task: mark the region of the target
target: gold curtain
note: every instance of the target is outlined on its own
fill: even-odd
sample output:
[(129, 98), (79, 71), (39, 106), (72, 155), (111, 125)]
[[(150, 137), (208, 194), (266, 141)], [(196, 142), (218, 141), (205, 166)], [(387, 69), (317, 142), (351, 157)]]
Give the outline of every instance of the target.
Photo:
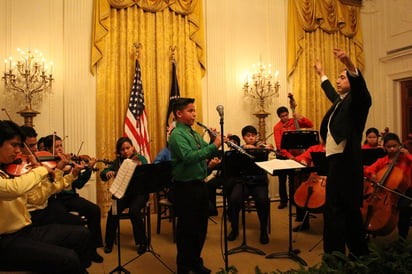
[[(98, 158), (114, 158), (115, 144), (117, 140), (123, 133), (124, 119), (127, 108), (134, 72), (136, 50), (133, 43), (141, 43), (139, 60), (141, 68), (145, 103), (147, 113), (151, 155), (152, 159), (166, 144), (166, 113), (170, 94), (171, 76), (171, 47), (176, 47), (175, 56), (177, 64), (177, 74), (181, 96), (196, 98), (197, 112), (200, 120), (202, 115), (201, 80), (205, 70), (205, 57), (202, 0), (179, 0), (175, 1), (157, 0), (94, 0), (94, 27), (92, 39), (92, 71), (97, 71), (97, 136), (96, 145)], [(98, 203), (105, 213), (110, 206), (110, 197), (107, 186), (98, 181), (97, 194)]]
[(362, 71), (364, 67), (364, 60), (362, 38), (362, 34), (360, 28), (360, 7), (342, 4), (339, 0), (290, 0), (288, 10), (288, 54), (287, 67), (289, 80), (292, 81), (292, 92), (298, 104), (298, 112), (311, 119), (314, 123), (314, 129), (319, 130), (321, 119), (330, 106), (330, 104), (320, 87), (320, 80), (313, 67), (317, 58), (321, 61), (325, 72), (333, 84), (338, 75), (344, 68), (342, 64), (333, 56), (333, 48), (342, 48), (348, 53), (355, 64)]

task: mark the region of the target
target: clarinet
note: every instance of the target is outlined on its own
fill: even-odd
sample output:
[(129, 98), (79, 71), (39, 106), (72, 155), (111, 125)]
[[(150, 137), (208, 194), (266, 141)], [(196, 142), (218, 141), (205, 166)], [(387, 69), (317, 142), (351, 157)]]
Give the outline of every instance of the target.
[[(255, 157), (252, 155), (248, 153), (241, 147), (230, 141), (225, 141), (226, 144), (230, 147), (236, 150), (242, 154), (250, 158), (250, 159), (254, 159)], [(215, 137), (217, 136), (217, 133), (213, 131), (203, 124), (199, 122), (196, 123), (207, 131), (212, 135)]]

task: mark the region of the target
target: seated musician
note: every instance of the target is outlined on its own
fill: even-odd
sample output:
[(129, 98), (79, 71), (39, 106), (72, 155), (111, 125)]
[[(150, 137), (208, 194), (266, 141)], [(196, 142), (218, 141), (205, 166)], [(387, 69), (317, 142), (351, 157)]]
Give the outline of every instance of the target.
[[(404, 194), (412, 198), (412, 186), (411, 182), (412, 174), (412, 156), (406, 148), (402, 147), (399, 137), (393, 133), (388, 133), (383, 139), (383, 144), (386, 151), (387, 155), (379, 159), (374, 163), (365, 169), (365, 176), (373, 180), (377, 181), (377, 174), (389, 164), (392, 163), (393, 158), (399, 153), (400, 153), (395, 166), (401, 170), (403, 174), (403, 179), (406, 180), (405, 185), (406, 193)], [(403, 197), (399, 197), (398, 206), (399, 211), (398, 230), (399, 237), (407, 238), (412, 214), (411, 201)]]
[[(294, 160), (306, 166), (314, 166), (312, 159), (311, 151), (312, 152), (325, 152), (325, 144), (322, 140), (321, 143), (310, 147), (301, 154), (297, 156), (296, 156)], [(309, 216), (308, 215), (304, 209), (299, 207), (300, 206), (296, 206), (296, 219), (294, 219), (298, 222), (302, 222), (302, 223), (292, 229), (294, 232), (298, 232), (302, 231), (307, 230), (310, 228), (309, 220)], [(299, 187), (297, 186), (304, 182), (296, 182), (295, 180), (296, 184), (295, 187)], [(291, 197), (295, 196), (292, 192)], [(298, 178), (299, 175), (295, 177)], [(295, 191), (295, 188), (292, 189)]]
[(379, 143), (379, 139), (380, 135), (378, 130), (377, 129), (372, 127), (373, 128), (368, 128), (365, 133), (365, 141), (361, 148), (363, 149), (367, 149), (378, 148), (382, 146)]
[[(103, 246), (102, 240), (100, 207), (94, 203), (80, 196), (76, 191), (76, 189), (81, 189), (90, 179), (92, 172), (92, 168), (97, 160), (91, 158), (76, 180), (72, 182), (71, 188), (62, 191), (50, 197), (48, 203), (49, 211), (52, 211), (53, 217), (56, 223), (78, 225), (85, 225), (85, 221), (90, 232), (91, 232), (94, 249), (92, 256), (92, 261), (99, 263), (103, 262), (103, 257), (97, 253), (97, 248)], [(51, 153), (64, 153), (63, 142), (59, 136), (53, 135), (49, 135), (44, 138), (44, 143), (45, 149)], [(78, 215), (71, 214), (70, 212), (78, 212)], [(66, 172), (70, 172), (70, 167), (69, 165)], [(82, 218), (83, 215), (86, 219)]]
[[(129, 217), (132, 224), (134, 238), (138, 254), (143, 254), (147, 249), (147, 241), (145, 225), (143, 221), (142, 210), (146, 205), (150, 195), (139, 191), (138, 193), (126, 192), (124, 196), (120, 199), (115, 200), (117, 208), (117, 215), (113, 215), (113, 205), (108, 213), (106, 228), (104, 253), (111, 253), (115, 239), (118, 222), (119, 214), (123, 212), (124, 209), (129, 208)], [(107, 181), (115, 177), (121, 165), (125, 159), (131, 159), (137, 161), (139, 165), (147, 164), (147, 159), (143, 156), (137, 153), (130, 138), (126, 137), (121, 137), (117, 140), (116, 147), (116, 155), (118, 156), (114, 161), (112, 165), (103, 170), (100, 174), (100, 176), (103, 181)], [(142, 182), (129, 182), (129, 184), (138, 184)]]
[[(31, 216), (32, 224), (36, 226), (49, 224), (58, 223), (55, 219), (53, 213), (48, 206), (48, 198), (52, 195), (57, 193), (67, 188), (71, 189), (71, 184), (74, 179), (73, 172), (78, 172), (84, 167), (80, 165), (72, 170), (72, 172), (64, 174), (64, 169), (67, 163), (60, 159), (56, 164), (56, 168), (54, 170), (54, 180), (52, 184), (50, 182), (50, 178), (45, 178), (39, 188), (39, 189), (28, 194), (28, 202), (26, 206)], [(27, 158), (38, 152), (37, 145), (37, 133), (34, 128), (27, 126), (21, 126), (20, 128), (24, 134), (26, 146), (22, 147), (22, 155)], [(70, 161), (70, 154), (65, 157)]]
[[(207, 183), (209, 194), (209, 216), (217, 216), (218, 214), (216, 203), (216, 189), (221, 188), (224, 183), (224, 179), (220, 172), (220, 167), (221, 159), (216, 157), (208, 161), (208, 172), (209, 176), (204, 180), (208, 182)], [(233, 143), (238, 146), (240, 145), (240, 138), (236, 135), (228, 135), (227, 140)], [(229, 149), (234, 149), (232, 148), (229, 147)]]
[[(26, 207), (29, 192), (33, 195), (41, 189), (41, 184), (48, 179), (48, 174), (59, 176), (58, 172), (38, 164), (33, 156), (29, 159), (32, 168), (26, 173), (15, 177), (6, 174), (7, 167), (21, 151), (21, 147), (24, 135), (16, 124), (10, 121), (0, 121), (0, 210), (1, 214), (0, 223), (0, 271), (33, 271), (37, 273), (75, 273), (80, 274), (87, 273), (85, 269), (91, 265), (90, 254), (90, 232), (82, 226), (72, 226), (55, 224), (40, 226), (32, 226), (30, 215)], [(60, 162), (67, 161), (62, 154)], [(74, 169), (74, 178), (78, 170)]]
[[(254, 199), (256, 204), (257, 212), (260, 223), (260, 244), (267, 244), (269, 241), (267, 230), (269, 209), (270, 203), (268, 195), (268, 178), (264, 170), (258, 170), (256, 174), (249, 174), (246, 176), (241, 176), (237, 178), (230, 178), (234, 182), (231, 190), (228, 194), (228, 212), (229, 220), (231, 223), (231, 231), (228, 236), (228, 241), (233, 241), (239, 236), (239, 213), (245, 200), (251, 195)], [(256, 144), (257, 138), (257, 131), (255, 127), (249, 125), (242, 129), (242, 136), (245, 143), (243, 148), (248, 149), (253, 148), (257, 148)]]

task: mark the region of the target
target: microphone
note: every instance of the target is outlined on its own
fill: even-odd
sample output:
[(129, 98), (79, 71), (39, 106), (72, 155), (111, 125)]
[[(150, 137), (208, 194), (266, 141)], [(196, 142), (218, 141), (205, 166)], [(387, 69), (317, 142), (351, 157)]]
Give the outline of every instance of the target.
[(224, 114), (224, 109), (223, 105), (218, 105), (216, 108), (217, 112), (218, 111), (220, 118), (222, 118), (223, 120)]

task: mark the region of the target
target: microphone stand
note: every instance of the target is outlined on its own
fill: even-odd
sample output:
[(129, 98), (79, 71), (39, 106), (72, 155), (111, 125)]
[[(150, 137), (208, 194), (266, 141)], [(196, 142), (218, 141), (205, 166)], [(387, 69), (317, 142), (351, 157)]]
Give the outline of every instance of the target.
[[(227, 228), (227, 203), (226, 190), (224, 184), (223, 185), (223, 214), (224, 244), (224, 252), (225, 270), (229, 272), (228, 255), (228, 249)], [(226, 183), (227, 179), (226, 166), (225, 168), (226, 163), (224, 149), (224, 135), (223, 130), (224, 132), (224, 121), (223, 116), (220, 116), (220, 122), (221, 130), (220, 128), (222, 143), (222, 147), (221, 151), (222, 155), (221, 165), (222, 167), (223, 177)]]

